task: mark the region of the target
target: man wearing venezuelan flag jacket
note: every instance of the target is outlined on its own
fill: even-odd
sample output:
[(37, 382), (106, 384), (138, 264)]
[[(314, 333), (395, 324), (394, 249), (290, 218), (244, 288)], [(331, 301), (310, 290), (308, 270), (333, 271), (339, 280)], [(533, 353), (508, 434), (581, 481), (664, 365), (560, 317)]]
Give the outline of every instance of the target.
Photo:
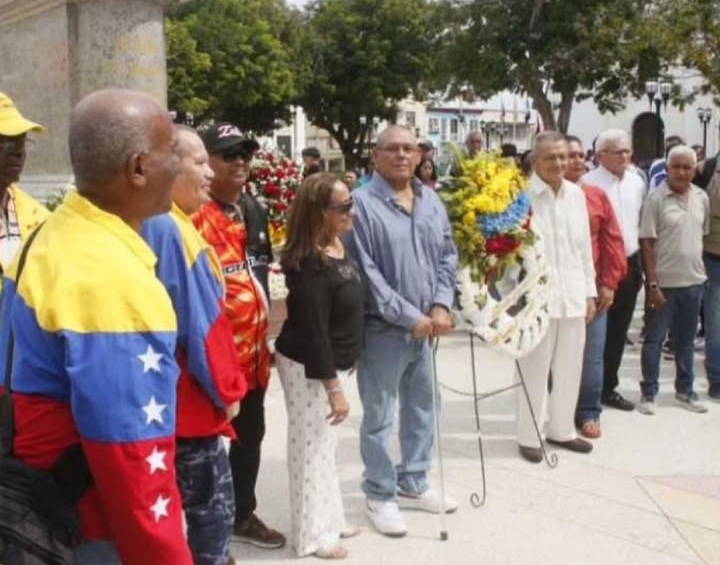
[(69, 446), (80, 444), (94, 481), (78, 503), (84, 541), (77, 550), (78, 565), (192, 565), (193, 561), (183, 533), (181, 503), (174, 470), (176, 393), (179, 369), (175, 357), (177, 325), (170, 297), (155, 275), (156, 257), (138, 233), (147, 217), (170, 210), (172, 184), (178, 170), (176, 136), (166, 110), (146, 94), (125, 90), (102, 90), (83, 98), (72, 112), (69, 145), (77, 187), (41, 228), (31, 246), (19, 282), (15, 283), (15, 264), (6, 275), (0, 318), (0, 362), (4, 366), (11, 324), (15, 342), (12, 375), (16, 430), (14, 455), (37, 469), (49, 469)]
[(173, 208), (169, 214), (152, 217), (143, 224), (142, 235), (158, 257), (156, 272), (170, 295), (178, 320), (178, 340), (176, 356), (181, 369), (178, 391), (176, 470), (188, 527), (187, 534), (195, 565), (226, 565), (233, 562), (229, 554), (231, 538), (235, 515), (235, 504), (232, 477), (228, 456), (220, 437), (235, 435), (227, 419), (237, 414), (240, 399), (246, 391), (245, 376), (234, 349), (231, 327), (223, 312), (224, 289), (221, 267), (215, 253), (200, 236), (188, 217), (209, 199), (208, 190), (213, 174), (203, 142), (193, 130), (185, 126), (176, 126), (178, 137), (178, 151), (181, 159), (180, 172), (173, 185)]

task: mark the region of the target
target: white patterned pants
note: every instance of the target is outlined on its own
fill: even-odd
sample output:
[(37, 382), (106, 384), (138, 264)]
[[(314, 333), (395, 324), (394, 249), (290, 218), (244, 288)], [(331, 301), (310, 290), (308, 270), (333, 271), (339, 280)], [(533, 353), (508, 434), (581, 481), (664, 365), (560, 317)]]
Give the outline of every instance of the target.
[[(548, 332), (535, 349), (519, 361), (535, 416), (541, 432), (546, 432), (548, 438), (557, 441), (568, 441), (577, 438), (574, 417), (581, 378), (586, 330), (586, 323), (583, 317), (551, 319)], [(538, 440), (522, 388), (518, 387), (516, 391), (516, 400), (518, 439), (520, 445), (528, 447), (539, 447)], [(548, 393), (548, 378), (552, 371), (552, 392)]]
[(299, 556), (311, 555), (319, 549), (330, 549), (338, 544), (341, 533), (347, 529), (343, 507), (342, 496), (336, 469), (335, 455), (338, 433), (337, 426), (329, 426), (326, 417), (330, 411), (326, 392), (321, 381), (306, 379), (304, 366), (289, 359), (276, 352), (276, 363), (283, 388), (288, 417), (287, 450), (292, 524), (290, 537), (291, 545)]

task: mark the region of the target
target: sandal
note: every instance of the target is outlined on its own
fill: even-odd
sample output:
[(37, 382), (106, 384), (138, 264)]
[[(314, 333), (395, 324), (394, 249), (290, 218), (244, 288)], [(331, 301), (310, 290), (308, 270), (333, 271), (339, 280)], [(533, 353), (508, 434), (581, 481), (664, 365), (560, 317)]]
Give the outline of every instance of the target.
[(343, 546), (339, 544), (326, 548), (319, 548), (314, 552), (314, 556), (325, 559), (342, 559), (346, 558), (348, 554), (348, 550)]
[(601, 437), (602, 433), (599, 421), (595, 420), (589, 420), (584, 422), (580, 426), (580, 431), (581, 435), (587, 438), (592, 439), (596, 439)]

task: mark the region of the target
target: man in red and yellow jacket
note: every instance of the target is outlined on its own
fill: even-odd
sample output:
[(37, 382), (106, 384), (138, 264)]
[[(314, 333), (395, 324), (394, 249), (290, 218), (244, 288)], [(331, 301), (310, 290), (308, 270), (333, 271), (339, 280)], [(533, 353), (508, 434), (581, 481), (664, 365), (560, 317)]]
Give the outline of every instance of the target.
[[(176, 470), (188, 528), (187, 534), (195, 565), (226, 565), (233, 562), (230, 556), (230, 542), (235, 518), (233, 484), (229, 461), (221, 436), (235, 436), (228, 420), (236, 415), (240, 399), (246, 391), (245, 377), (233, 345), (232, 329), (223, 311), (224, 288), (221, 267), (214, 252), (197, 232), (189, 218), (208, 197), (207, 192), (213, 174), (208, 164), (208, 156), (202, 141), (190, 127), (176, 126), (178, 137), (178, 151), (181, 159), (180, 172), (173, 186), (173, 208), (169, 214), (153, 217), (143, 224), (142, 235), (158, 257), (156, 272), (171, 298), (178, 322), (178, 339), (176, 355), (181, 372), (178, 387)], [(148, 357), (147, 362), (152, 365), (154, 357)]]
[(261, 444), (265, 432), (264, 409), (264, 398), (270, 374), (270, 352), (268, 346), (268, 312), (267, 269), (271, 252), (266, 215), (255, 200), (243, 191), (247, 175), (247, 162), (251, 159), (253, 142), (244, 138), (236, 126), (226, 123), (212, 125), (202, 136), (210, 158), (209, 162), (214, 174), (210, 189), (211, 201), (203, 205), (193, 218), (194, 223), (201, 235), (215, 250), (220, 259), (226, 286), (225, 312), (232, 325), (235, 347), (241, 363), (246, 369), (248, 391), (241, 404), (240, 414), (232, 422), (238, 437), (231, 445), (230, 456), (236, 501), (235, 534), (239, 540), (263, 548), (277, 548), (285, 545), (285, 536), (265, 525), (255, 513), (257, 505), (255, 489), (260, 462)]

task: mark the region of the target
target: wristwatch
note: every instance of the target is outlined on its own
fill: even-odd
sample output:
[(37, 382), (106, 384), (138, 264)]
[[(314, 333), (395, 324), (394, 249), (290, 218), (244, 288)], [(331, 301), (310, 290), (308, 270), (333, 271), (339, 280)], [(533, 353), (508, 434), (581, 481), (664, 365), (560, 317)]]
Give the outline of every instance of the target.
[(648, 288), (651, 290), (657, 290), (659, 289), (659, 285), (658, 283), (653, 281), (648, 283)]

